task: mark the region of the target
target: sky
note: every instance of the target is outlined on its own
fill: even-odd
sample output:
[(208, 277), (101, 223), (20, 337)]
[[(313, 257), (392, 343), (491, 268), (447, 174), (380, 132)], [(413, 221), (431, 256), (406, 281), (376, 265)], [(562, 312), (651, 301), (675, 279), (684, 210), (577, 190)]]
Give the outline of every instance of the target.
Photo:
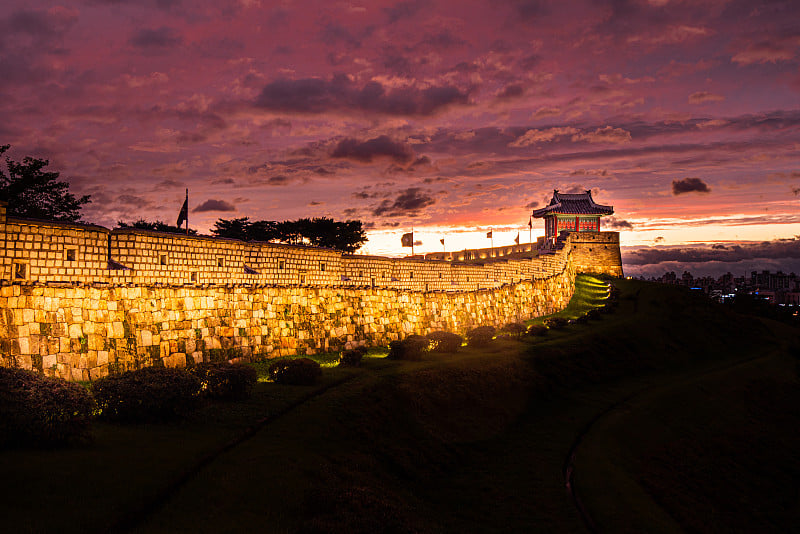
[(686, 268), (699, 275), (767, 268), (800, 271), (800, 11), (793, 0), (634, 0), (404, 1), (110, 0), (59, 2), (6, 0), (0, 24), (0, 144), (12, 144), (8, 156), (47, 158), (76, 195), (92, 195), (83, 220), (108, 227), (142, 218), (173, 223), (189, 188), (190, 226), (206, 234), (217, 219), (282, 220), (322, 216), (363, 221), (370, 239), (360, 253), (400, 256), (410, 252), (400, 246), (400, 234), (415, 229), (416, 253), (513, 244), (518, 232), (522, 243), (544, 233), (541, 218), (528, 233), (530, 210), (547, 204), (554, 188), (566, 193), (591, 189), (596, 202), (614, 206), (615, 216), (603, 218), (603, 229), (620, 230), (626, 274), (651, 276)]

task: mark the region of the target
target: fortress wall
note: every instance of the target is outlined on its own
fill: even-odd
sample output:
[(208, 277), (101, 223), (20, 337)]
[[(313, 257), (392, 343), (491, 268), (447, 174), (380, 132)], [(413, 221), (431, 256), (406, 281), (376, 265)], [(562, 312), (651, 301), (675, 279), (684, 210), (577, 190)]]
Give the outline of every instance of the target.
[(35, 221), (11, 218), (4, 219), (4, 279), (20, 281), (44, 279), (55, 282), (98, 282), (107, 280), (108, 241), (109, 231), (103, 227), (54, 222)]
[(110, 271), (110, 282), (115, 283), (143, 284), (224, 283), (235, 283), (256, 282), (255, 277), (244, 273), (246, 254), (242, 243), (236, 240), (203, 238), (130, 229), (118, 229), (111, 234), (110, 245), (110, 258), (126, 268)]
[(259, 272), (257, 279), (259, 283), (265, 283), (285, 285), (303, 284), (333, 286), (342, 285), (343, 263), (342, 254), (337, 251), (313, 247), (265, 243), (247, 243), (239, 242), (241, 246), (249, 250), (249, 259), (247, 265)]
[[(0, 365), (18, 366), (72, 379), (89, 380), (120, 370), (156, 364), (179, 366), (192, 361), (264, 358), (335, 350), (358, 345), (384, 345), (397, 338), (439, 330), (462, 332), (479, 325), (498, 325), (550, 313), (565, 307), (573, 292), (575, 271), (622, 275), (617, 232), (571, 234), (563, 250), (537, 257), (523, 250), (506, 250), (501, 258), (465, 262), (411, 258), (399, 259), (350, 255), (321, 248), (158, 233), (135, 229), (108, 230), (102, 227), (5, 218), (5, 207), (0, 202), (0, 230), (4, 246), (0, 259)], [(19, 265), (24, 265), (24, 277), (13, 278)]]
[(424, 334), (435, 329), (463, 333), (474, 326), (503, 324), (553, 312), (566, 306), (573, 292), (575, 270), (568, 260), (557, 275), (484, 290), (451, 292), (439, 291), (427, 292), (380, 288), (234, 285), (201, 287), (193, 286), (133, 286), (57, 287), (44, 284), (4, 284), (0, 289), (0, 364), (38, 370), (46, 374), (77, 380), (95, 379), (111, 372), (161, 363), (168, 366), (183, 366), (192, 361), (255, 359), (330, 351), (360, 345), (382, 345), (413, 333)]
[(623, 272), (619, 241), (619, 232), (582, 232), (570, 234), (570, 240), (567, 246), (570, 247), (577, 272), (592, 274), (605, 274), (617, 277), (623, 277)]

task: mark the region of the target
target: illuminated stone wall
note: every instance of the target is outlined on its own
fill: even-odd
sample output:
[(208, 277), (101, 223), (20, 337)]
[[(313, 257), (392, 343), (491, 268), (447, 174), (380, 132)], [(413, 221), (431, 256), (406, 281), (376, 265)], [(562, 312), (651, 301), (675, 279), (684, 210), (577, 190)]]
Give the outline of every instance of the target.
[(338, 350), (355, 345), (384, 345), (397, 338), (439, 330), (462, 332), (479, 325), (500, 325), (562, 310), (572, 296), (576, 271), (622, 275), (617, 233), (571, 234), (566, 246), (555, 254), (536, 256), (522, 246), (504, 249), (497, 259), (482, 259), (486, 250), (461, 252), (470, 261), (345, 255), (329, 249), (160, 233), (133, 229), (110, 230), (96, 226), (32, 221), (5, 217), (5, 207), (0, 203), (0, 228), (4, 244), (0, 288), (0, 365), (23, 367), (71, 379), (93, 379), (115, 371), (160, 363), (178, 367), (192, 361), (264, 358)]
[(79, 286), (57, 287), (50, 284), (4, 283), (0, 290), (0, 364), (38, 370), (46, 374), (76, 380), (96, 379), (111, 372), (162, 363), (167, 366), (183, 366), (192, 361), (255, 359), (331, 351), (359, 345), (384, 345), (397, 338), (439, 330), (461, 332), (479, 325), (499, 325), (553, 312), (566, 306), (574, 289), (574, 270), (566, 254), (559, 274), (485, 290), (449, 292), (375, 288), (241, 285), (195, 286)]
[(569, 245), (577, 272), (591, 274), (604, 274), (616, 277), (623, 277), (623, 270), (620, 249), (618, 232), (580, 232), (582, 233), (571, 233)]
[(108, 281), (108, 242), (110, 231), (102, 227), (90, 225), (78, 225), (66, 223), (33, 221), (24, 219), (4, 218), (4, 261), (8, 267), (4, 273), (4, 279), (19, 281), (31, 281), (44, 280), (54, 282), (83, 283)]

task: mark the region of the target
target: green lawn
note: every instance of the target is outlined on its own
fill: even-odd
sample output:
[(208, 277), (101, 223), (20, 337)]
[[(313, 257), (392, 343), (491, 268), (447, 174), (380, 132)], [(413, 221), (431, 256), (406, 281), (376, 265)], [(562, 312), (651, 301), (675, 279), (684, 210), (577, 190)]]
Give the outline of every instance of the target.
[[(574, 469), (574, 488), (592, 520), (605, 531), (706, 531), (711, 520), (718, 527), (770, 525), (772, 530), (796, 530), (799, 469), (796, 429), (800, 421), (796, 359), (782, 340), (799, 333), (786, 327), (732, 314), (706, 300), (671, 287), (617, 279), (620, 294), (617, 312), (532, 339), (499, 338), (483, 349), (463, 347), (456, 355), (431, 355), (421, 362), (392, 362), (373, 352), (359, 369), (324, 368), (322, 383), (314, 387), (290, 387), (260, 381), (249, 402), (208, 404), (187, 421), (174, 424), (126, 426), (96, 423), (94, 444), (69, 450), (5, 451), (0, 457), (2, 525), (7, 532), (82, 532), (131, 530), (143, 532), (583, 532), (586, 528), (565, 485), (565, 465)], [(607, 281), (581, 276), (571, 305), (558, 315), (574, 318), (605, 302)]]

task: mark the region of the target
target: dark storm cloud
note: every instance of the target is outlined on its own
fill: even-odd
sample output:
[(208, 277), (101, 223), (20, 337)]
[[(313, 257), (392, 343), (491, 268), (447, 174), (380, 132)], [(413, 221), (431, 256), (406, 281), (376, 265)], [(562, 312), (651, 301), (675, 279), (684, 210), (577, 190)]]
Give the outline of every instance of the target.
[(389, 23), (394, 23), (402, 19), (410, 19), (415, 17), (415, 15), (427, 4), (422, 0), (411, 0), (399, 2), (393, 6), (383, 8), (384, 13), (386, 13)]
[(525, 57), (519, 60), (517, 64), (522, 70), (527, 71), (531, 70), (538, 66), (542, 62), (542, 58), (539, 54), (534, 54)]
[(218, 211), (227, 212), (236, 211), (236, 207), (232, 204), (223, 200), (209, 199), (196, 207), (191, 211), (195, 213), (202, 212)]
[(273, 186), (279, 186), (286, 185), (292, 181), (288, 176), (284, 175), (276, 175), (268, 178), (264, 181), (262, 183)]
[(5, 34), (24, 33), (48, 41), (60, 38), (77, 22), (78, 17), (77, 13), (65, 9), (44, 11), (22, 9), (12, 12), (4, 21), (0, 22), (0, 26)]
[(710, 190), (708, 186), (699, 178), (688, 177), (680, 180), (673, 180), (672, 185), (672, 191), (673, 195), (677, 195), (692, 192), (708, 193)]
[[(65, 8), (55, 8), (48, 10), (34, 10), (24, 9), (13, 11), (6, 17), (0, 19), (0, 90), (7, 89), (12, 85), (31, 83), (55, 82), (56, 76), (66, 74), (54, 69), (50, 55), (58, 55), (63, 59), (70, 55), (70, 51), (64, 45), (65, 36), (78, 20), (78, 12)], [(69, 88), (58, 87), (59, 93), (53, 96), (61, 96)], [(48, 84), (41, 84), (41, 90), (48, 90)]]
[(422, 89), (411, 86), (388, 89), (378, 82), (372, 81), (358, 87), (345, 76), (338, 75), (329, 80), (310, 78), (294, 80), (281, 79), (271, 82), (264, 87), (254, 103), (259, 108), (277, 111), (315, 114), (334, 111), (357, 111), (393, 115), (431, 115), (451, 105), (469, 103), (469, 94), (453, 86), (432, 86)]
[(751, 244), (729, 245), (723, 249), (708, 247), (666, 248), (648, 247), (625, 253), (622, 263), (634, 265), (648, 265), (669, 262), (691, 263), (714, 262), (736, 262), (752, 259), (793, 259), (800, 258), (800, 238), (790, 238)]
[(412, 160), (414, 155), (410, 147), (402, 143), (397, 142), (385, 135), (364, 141), (360, 141), (352, 138), (347, 138), (340, 141), (331, 153), (331, 157), (336, 158), (342, 158), (354, 160), (365, 163), (370, 163), (375, 158), (386, 157), (398, 163), (406, 163)]
[(464, 45), (467, 42), (458, 37), (448, 30), (443, 30), (433, 34), (426, 35), (419, 44), (425, 46), (431, 47), (437, 50), (447, 49)]
[(324, 22), (322, 30), (320, 33), (320, 40), (329, 46), (334, 46), (341, 43), (351, 48), (360, 48), (363, 36), (355, 36), (345, 27), (335, 22), (329, 21), (325, 23)]
[(394, 201), (389, 200), (385, 200), (377, 207), (373, 211), (373, 216), (392, 217), (405, 216), (412, 217), (417, 216), (420, 210), (435, 203), (435, 199), (427, 193), (418, 188), (414, 187), (401, 192)]
[(129, 40), (129, 44), (142, 50), (154, 52), (165, 51), (181, 44), (183, 40), (181, 36), (173, 29), (168, 27), (162, 27), (154, 29), (146, 28), (139, 30), (133, 34)]
[(516, 3), (515, 8), (516, 14), (521, 21), (530, 21), (535, 20), (550, 13), (550, 9), (545, 0), (524, 0)]
[(160, 182), (153, 187), (153, 191), (165, 191), (184, 188), (185, 184), (183, 182), (171, 179), (165, 179)]
[(530, 209), (534, 209), (539, 206), (540, 203), (537, 201), (532, 201), (525, 205), (525, 208)]
[(633, 229), (633, 225), (628, 221), (620, 219), (614, 217), (611, 217), (603, 219), (602, 223), (605, 227), (613, 229)]
[(509, 99), (518, 98), (525, 94), (525, 90), (523, 86), (519, 84), (509, 84), (504, 87), (497, 95), (498, 100), (499, 99), (505, 100)]

